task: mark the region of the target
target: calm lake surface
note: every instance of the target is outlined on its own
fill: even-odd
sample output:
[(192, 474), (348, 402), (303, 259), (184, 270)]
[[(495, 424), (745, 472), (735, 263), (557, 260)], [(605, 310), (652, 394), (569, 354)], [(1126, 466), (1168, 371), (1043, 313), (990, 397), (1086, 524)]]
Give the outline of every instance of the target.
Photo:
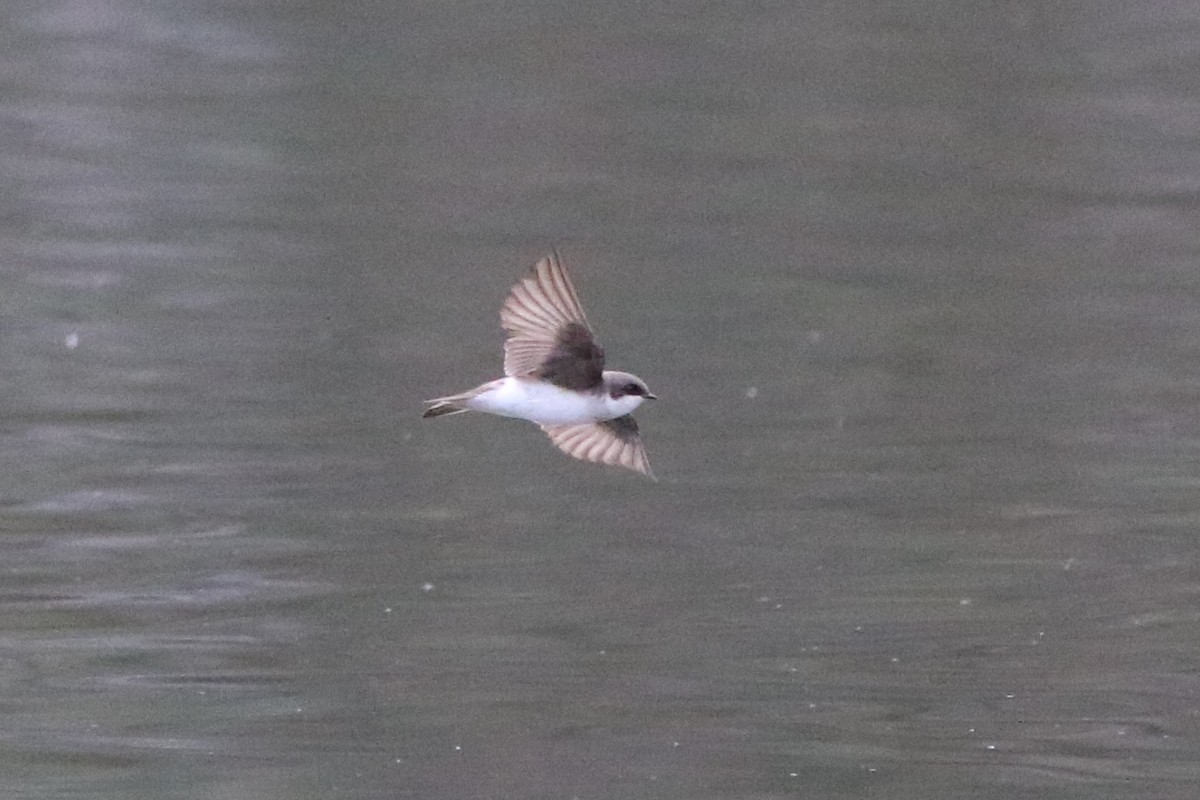
[[(0, 675), (2, 795), (17, 798), (608, 798), (1079, 798), (1194, 798), (1200, 772), (1200, 10), (1195, 3), (750, 3), (341, 3), (14, 0), (0, 10)], [(497, 308), (512, 282), (552, 245), (562, 248), (612, 366), (639, 373), (661, 399), (638, 413), (659, 482), (568, 460), (528, 423), (482, 417), (420, 420), (421, 400), (497, 377), (502, 363)]]

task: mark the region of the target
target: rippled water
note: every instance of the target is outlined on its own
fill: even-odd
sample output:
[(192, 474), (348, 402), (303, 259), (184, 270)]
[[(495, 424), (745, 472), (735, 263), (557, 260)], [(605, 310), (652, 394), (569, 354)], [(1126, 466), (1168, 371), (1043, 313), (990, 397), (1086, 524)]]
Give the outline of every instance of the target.
[[(0, 535), (6, 557), (0, 593), (0, 766), (11, 797), (682, 798), (775, 797), (1192, 798), (1200, 771), (1198, 603), (1200, 279), (1197, 10), (1187, 3), (694, 5), (303, 5), (107, 1), (12, 3), (0, 11)], [(563, 247), (613, 366), (638, 372), (662, 399), (639, 415), (660, 483), (568, 461), (527, 424), (485, 418), (419, 419), (420, 400), (493, 378), (501, 367), (497, 308), (511, 282), (551, 244)]]

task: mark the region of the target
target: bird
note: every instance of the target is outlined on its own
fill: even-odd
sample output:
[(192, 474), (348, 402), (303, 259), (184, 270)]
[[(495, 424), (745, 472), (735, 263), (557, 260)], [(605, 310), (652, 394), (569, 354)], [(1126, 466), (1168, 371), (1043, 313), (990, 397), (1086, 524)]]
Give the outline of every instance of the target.
[(482, 384), (468, 391), (428, 400), (422, 417), (433, 418), (473, 411), (527, 420), (538, 424), (560, 450), (577, 459), (634, 470), (656, 481), (633, 413), (644, 401), (657, 399), (644, 381), (631, 373), (604, 369), (605, 355), (586, 318), (566, 266), (556, 250), (540, 260), (512, 288), (500, 310), (501, 324), (507, 335), (504, 347), (504, 377)]

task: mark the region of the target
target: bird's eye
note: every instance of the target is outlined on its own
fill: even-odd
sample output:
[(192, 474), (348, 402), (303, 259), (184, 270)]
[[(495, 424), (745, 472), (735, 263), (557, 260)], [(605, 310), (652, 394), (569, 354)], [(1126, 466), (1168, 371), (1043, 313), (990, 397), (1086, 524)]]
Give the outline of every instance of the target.
[(636, 384), (630, 383), (625, 388), (625, 394), (631, 395), (635, 395), (640, 396), (642, 393), (641, 387)]

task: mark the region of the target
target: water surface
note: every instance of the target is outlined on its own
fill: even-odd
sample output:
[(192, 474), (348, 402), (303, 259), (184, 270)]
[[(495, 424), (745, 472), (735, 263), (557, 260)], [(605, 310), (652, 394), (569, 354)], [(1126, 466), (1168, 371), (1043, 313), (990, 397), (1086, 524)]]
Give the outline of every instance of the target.
[[(0, 765), (12, 796), (370, 798), (1192, 797), (1199, 774), (1197, 602), (1200, 329), (1197, 11), (1187, 4), (757, 4), (752, 7), (520, 4), (302, 6), (111, 1), (14, 3), (0, 13), (0, 367), (0, 532), (7, 557), (0, 595)], [(497, 308), (512, 281), (552, 244), (563, 248), (612, 365), (639, 373), (662, 399), (639, 415), (660, 483), (568, 461), (527, 424), (479, 417), (420, 421), (420, 400), (493, 378), (501, 366)]]

